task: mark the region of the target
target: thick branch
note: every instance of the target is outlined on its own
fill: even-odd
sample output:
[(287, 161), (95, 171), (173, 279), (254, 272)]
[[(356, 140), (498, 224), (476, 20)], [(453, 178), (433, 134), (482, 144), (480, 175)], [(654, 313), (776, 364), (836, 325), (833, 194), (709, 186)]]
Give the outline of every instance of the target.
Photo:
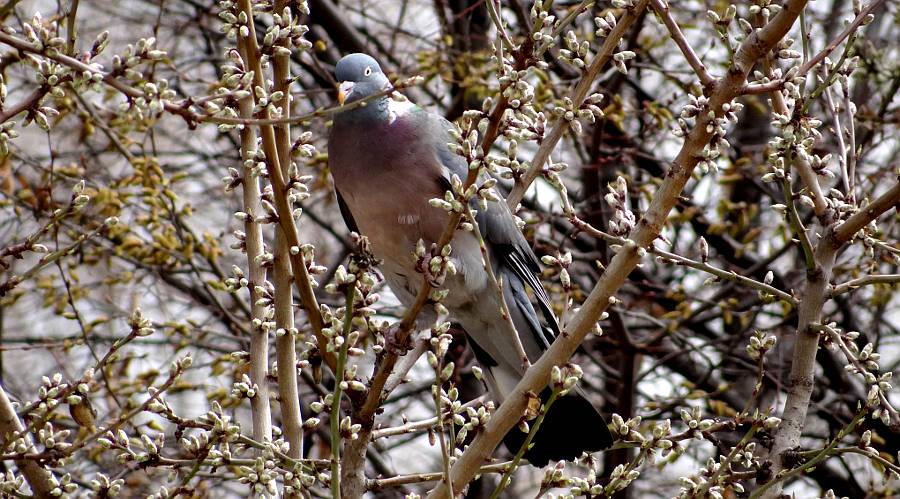
[[(16, 465), (21, 471), (36, 497), (44, 498), (51, 497), (51, 492), (54, 488), (52, 481), (52, 474), (37, 461), (24, 459), (16, 461)], [(0, 436), (10, 436), (23, 433), (25, 429), (18, 417), (14, 408), (2, 387), (0, 387)], [(29, 440), (27, 444), (32, 445), (26, 433), (25, 439)], [(3, 442), (5, 448), (9, 442)]]
[[(265, 306), (259, 303), (260, 294), (257, 290), (263, 286), (266, 279), (266, 271), (263, 267), (260, 258), (264, 251), (262, 229), (257, 217), (262, 211), (259, 181), (252, 167), (244, 166), (242, 174), (242, 190), (243, 210), (247, 214), (244, 222), (245, 238), (245, 251), (247, 256), (249, 280), (248, 288), (250, 295), (251, 317), (256, 325), (251, 326), (250, 339), (250, 376), (252, 383), (256, 385), (256, 394), (251, 400), (251, 408), (254, 438), (259, 441), (270, 441), (272, 437), (271, 418), (268, 387), (268, 333), (260, 325), (265, 319)], [(244, 127), (241, 131), (241, 152), (244, 165), (253, 164), (252, 157), (248, 154), (256, 148), (257, 136), (252, 127)], [(247, 96), (239, 101), (240, 114), (248, 117), (252, 115), (253, 107), (253, 96)], [(249, 64), (249, 49), (247, 39), (238, 39), (241, 57)]]
[(835, 244), (842, 244), (851, 240), (858, 231), (887, 211), (894, 207), (900, 207), (900, 181), (889, 190), (877, 198), (864, 208), (863, 208), (834, 229), (833, 239)]
[[(274, 254), (274, 285), (275, 291), (274, 302), (275, 312), (274, 317), (279, 334), (276, 339), (276, 351), (278, 367), (278, 382), (279, 398), (285, 438), (289, 445), (288, 455), (298, 460), (303, 456), (303, 433), (296, 367), (297, 361), (295, 327), (293, 311), (294, 306), (291, 279), (290, 247), (282, 227), (278, 224), (276, 231)], [(290, 55), (279, 52), (274, 57), (274, 90), (283, 92), (283, 100), (274, 103), (282, 109), (282, 117), (290, 118)], [(290, 124), (284, 124), (275, 127), (279, 151), (279, 167), (283, 176), (288, 176), (291, 162), (291, 149)], [(275, 12), (282, 13), (287, 6), (287, 0), (278, 0), (275, 4)], [(288, 39), (283, 39), (278, 44), (288, 49)]]
[[(306, 313), (316, 339), (318, 349), (328, 366), (333, 370), (336, 364), (333, 353), (328, 353), (326, 348), (327, 340), (322, 334), (323, 322), (304, 256), (300, 250), (300, 241), (292, 210), (287, 198), (288, 190), (280, 165), (278, 148), (273, 125), (260, 125), (264, 153), (269, 164), (268, 173), (273, 189), (273, 198), (279, 222), (291, 251), (289, 252), (295, 285), (301, 298), (301, 303)], [(266, 88), (260, 61), (260, 53), (252, 22), (247, 24), (251, 32), (246, 39), (249, 60), (245, 61), (254, 74), (254, 87)], [(249, 0), (240, 0), (239, 7), (252, 19), (252, 9)], [(264, 118), (268, 118), (268, 112), (263, 110)]]
[(813, 326), (821, 323), (824, 304), (828, 296), (828, 288), (837, 254), (841, 247), (852, 239), (857, 232), (886, 211), (900, 202), (900, 184), (897, 184), (866, 207), (852, 216), (839, 226), (831, 228), (820, 241), (816, 249), (815, 259), (816, 267), (807, 275), (807, 288), (799, 310), (797, 336), (792, 360), (788, 394), (780, 423), (770, 455), (777, 483), (771, 486), (764, 497), (771, 498), (778, 497), (781, 493), (783, 474), (788, 472), (784, 459), (784, 452), (799, 445), (815, 383), (816, 356), (818, 351), (819, 333)]

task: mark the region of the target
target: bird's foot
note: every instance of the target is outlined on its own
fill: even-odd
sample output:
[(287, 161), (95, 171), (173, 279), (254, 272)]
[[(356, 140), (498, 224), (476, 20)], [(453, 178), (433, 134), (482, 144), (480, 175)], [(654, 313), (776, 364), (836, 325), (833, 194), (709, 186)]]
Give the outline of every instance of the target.
[(437, 273), (433, 273), (431, 263), (437, 252), (437, 248), (435, 244), (432, 244), (430, 249), (426, 251), (419, 259), (416, 264), (416, 271), (422, 274), (429, 286), (433, 288), (437, 288), (441, 286), (445, 277), (445, 273), (442, 269)]
[(401, 332), (398, 322), (390, 326), (384, 333), (385, 342), (384, 349), (395, 355), (400, 356), (406, 355), (412, 348), (411, 334), (406, 334), (404, 338), (401, 338)]

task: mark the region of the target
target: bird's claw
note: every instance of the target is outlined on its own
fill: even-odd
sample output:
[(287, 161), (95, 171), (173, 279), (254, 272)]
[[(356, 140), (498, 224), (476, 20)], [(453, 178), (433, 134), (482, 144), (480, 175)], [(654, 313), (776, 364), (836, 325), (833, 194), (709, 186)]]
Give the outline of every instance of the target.
[(416, 271), (422, 274), (427, 283), (433, 288), (437, 288), (441, 286), (444, 280), (444, 274), (435, 274), (431, 269), (431, 262), (437, 249), (435, 244), (432, 244), (430, 249), (426, 251), (424, 255), (420, 257), (416, 264)]
[(409, 333), (401, 340), (400, 335), (401, 332), (399, 324), (392, 324), (384, 333), (385, 345), (385, 349), (395, 355), (402, 356), (408, 353), (412, 348), (412, 344)]

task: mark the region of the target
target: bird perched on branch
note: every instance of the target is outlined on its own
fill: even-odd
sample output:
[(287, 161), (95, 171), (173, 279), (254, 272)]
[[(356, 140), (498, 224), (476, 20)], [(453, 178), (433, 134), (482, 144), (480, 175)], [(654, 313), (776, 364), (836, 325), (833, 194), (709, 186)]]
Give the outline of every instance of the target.
[[(450, 151), (452, 125), (445, 118), (389, 96), (392, 85), (372, 56), (357, 53), (342, 58), (335, 67), (336, 78), (340, 82), (338, 100), (343, 104), (371, 97), (364, 105), (336, 113), (328, 142), (329, 163), (341, 212), (349, 229), (367, 236), (375, 256), (384, 261), (380, 267), (392, 291), (404, 305), (411, 306), (423, 282), (414, 250), (421, 239), (428, 246), (437, 242), (449, 222), (449, 213), (428, 203), (450, 191), (453, 174), (466, 179), (468, 168), (466, 160)], [(485, 243), (490, 264), (501, 286), (511, 321), (502, 316), (500, 295), (485, 272), (479, 240), (471, 231), (457, 231), (451, 243), (455, 274), (446, 277), (442, 285), (450, 291), (443, 302), (453, 320), (462, 326), (484, 372), (490, 396), (499, 403), (512, 391), (527, 369), (520, 352), (534, 363), (560, 331), (550, 308), (548, 297), (537, 276), (539, 263), (504, 202), (488, 202), (488, 210), (477, 210), (476, 222)], [(613, 441), (604, 420), (591, 403), (577, 390), (555, 400), (524, 458), (541, 467), (551, 460), (576, 459), (584, 451), (596, 451), (609, 447)], [(516, 453), (527, 435), (515, 428), (505, 437), (506, 446)], [(528, 296), (529, 287), (542, 314), (538, 314)], [(540, 396), (545, 400), (551, 391), (547, 388)]]

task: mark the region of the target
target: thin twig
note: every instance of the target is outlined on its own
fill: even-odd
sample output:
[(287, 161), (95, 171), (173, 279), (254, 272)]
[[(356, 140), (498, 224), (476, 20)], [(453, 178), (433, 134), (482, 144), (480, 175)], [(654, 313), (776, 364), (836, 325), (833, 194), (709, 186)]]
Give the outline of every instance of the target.
[(344, 372), (348, 356), (349, 343), (348, 338), (351, 332), (355, 297), (356, 297), (356, 280), (348, 284), (345, 296), (345, 303), (342, 334), (344, 340), (340, 348), (335, 373), (335, 384), (331, 407), (330, 419), (331, 439), (331, 492), (334, 499), (341, 499), (341, 453), (340, 449), (342, 440), (340, 427), (341, 401), (343, 390)]
[(658, 0), (651, 0), (651, 4), (653, 9), (662, 20), (671, 35), (672, 39), (679, 48), (684, 56), (686, 60), (699, 78), (701, 83), (704, 88), (708, 87), (715, 82), (715, 78), (709, 74), (708, 70), (685, 37), (678, 24), (675, 20), (669, 8), (668, 1)]
[[(579, 81), (569, 96), (575, 107), (580, 107), (600, 73), (612, 56), (620, 41), (631, 26), (643, 12), (646, 8), (649, 0), (642, 0), (633, 8), (624, 13), (608, 36)], [(569, 122), (561, 118), (554, 126), (549, 134), (541, 139), (539, 148), (534, 157), (529, 168), (522, 177), (517, 178), (512, 190), (507, 198), (507, 203), (514, 212), (529, 187), (541, 173), (545, 164), (561, 138), (569, 128)]]
[[(772, 286), (732, 271), (724, 270), (705, 263), (663, 250), (655, 246), (649, 246), (647, 251), (660, 257), (665, 261), (669, 261), (711, 274), (719, 278), (741, 284), (777, 298), (796, 307), (799, 302), (792, 295)], [(626, 239), (609, 234), (594, 227), (573, 214), (569, 218), (570, 222), (577, 228), (594, 237), (600, 238), (612, 244), (621, 245), (628, 244)]]
[(873, 284), (895, 284), (900, 283), (900, 274), (873, 274), (854, 279), (833, 287), (829, 295), (832, 298), (841, 294), (853, 291), (861, 287)]
[[(814, 67), (820, 63), (834, 51), (843, 41), (846, 38), (857, 30), (871, 13), (882, 4), (884, 0), (874, 0), (860, 12), (848, 26), (833, 40), (824, 48), (814, 56), (801, 65), (795, 76), (805, 76)], [(783, 78), (763, 83), (756, 83), (747, 85), (741, 90), (741, 94), (746, 95), (768, 93), (773, 91), (782, 89), (786, 82)]]

